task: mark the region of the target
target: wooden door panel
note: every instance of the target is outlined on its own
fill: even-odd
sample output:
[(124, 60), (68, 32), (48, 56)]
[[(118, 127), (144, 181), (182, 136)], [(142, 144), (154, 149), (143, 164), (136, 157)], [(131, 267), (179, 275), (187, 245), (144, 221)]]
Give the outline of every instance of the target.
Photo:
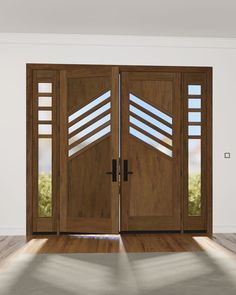
[[(131, 137), (129, 140), (129, 148), (128, 153), (132, 153), (132, 157), (129, 162), (131, 171), (135, 171), (129, 180), (129, 185), (126, 192), (130, 197), (130, 216), (134, 217), (145, 216), (171, 216), (172, 214), (171, 206), (172, 202), (172, 162), (167, 157), (163, 157), (153, 148), (149, 148), (139, 140)], [(165, 196), (163, 199), (163, 190), (165, 192)], [(150, 190), (152, 190), (152, 194), (150, 194)], [(154, 194), (156, 198), (152, 198)], [(139, 181), (143, 179), (145, 181)]]
[(180, 230), (181, 210), (181, 167), (180, 98), (180, 75), (169, 73), (130, 73), (122, 73), (122, 116), (121, 120), (122, 124), (122, 151), (121, 155), (123, 165), (122, 172), (125, 173), (124, 161), (128, 160), (128, 170), (132, 173), (128, 175), (128, 181), (122, 180), (122, 195), (121, 210), (122, 214), (121, 227), (122, 231), (155, 230)]
[(111, 81), (109, 77), (84, 77), (86, 78), (82, 78), (76, 79), (77, 78), (72, 78), (68, 80), (68, 91), (70, 94), (70, 98), (68, 101), (68, 113), (71, 114), (75, 112), (79, 108), (81, 108), (87, 104), (92, 100), (97, 98), (97, 97), (110, 90), (111, 86)]
[[(172, 113), (172, 102), (173, 92), (172, 81), (142, 81), (142, 83), (139, 82), (141, 81), (131, 81), (130, 86), (130, 91), (138, 96), (143, 98), (144, 100), (147, 99), (149, 103), (155, 105), (159, 108), (164, 110), (165, 112)], [(154, 98), (158, 97), (158, 101)]]
[(118, 181), (113, 181), (112, 175), (108, 174), (112, 169), (112, 160), (118, 161), (118, 116), (116, 113), (118, 111), (118, 71), (116, 68), (90, 67), (85, 68), (82, 66), (75, 70), (61, 71), (61, 78), (61, 181), (61, 207), (60, 230), (63, 232), (74, 232), (107, 233), (118, 232), (118, 208), (117, 204), (118, 196)]
[[(68, 164), (68, 175), (69, 179), (74, 180), (69, 182), (68, 216), (75, 218), (77, 217), (82, 218), (111, 218), (111, 189), (112, 183), (110, 177), (107, 177), (104, 172), (104, 166), (106, 171), (110, 171), (110, 165), (111, 153), (110, 149), (111, 143), (111, 139), (109, 136), (98, 143), (96, 143), (77, 157), (71, 159)], [(103, 163), (103, 166), (99, 163)]]

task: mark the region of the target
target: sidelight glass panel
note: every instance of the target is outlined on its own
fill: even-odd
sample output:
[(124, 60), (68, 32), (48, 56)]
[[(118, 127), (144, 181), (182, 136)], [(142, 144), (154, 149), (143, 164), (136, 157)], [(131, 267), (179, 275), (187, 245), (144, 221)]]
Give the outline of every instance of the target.
[(50, 124), (39, 124), (38, 127), (38, 134), (41, 135), (51, 135), (52, 133), (52, 125)]
[(190, 125), (189, 127), (188, 125), (188, 135), (191, 136), (200, 136), (201, 134), (201, 126)]
[(38, 100), (38, 106), (41, 107), (51, 107), (52, 105), (52, 97), (39, 97)]
[(201, 95), (201, 85), (188, 85), (188, 95)]
[(201, 214), (201, 139), (189, 139), (188, 142), (188, 215), (191, 216), (200, 216)]
[(201, 122), (201, 113), (199, 112), (189, 112), (188, 115), (188, 121), (191, 122)]
[(38, 120), (41, 121), (46, 121), (44, 120), (48, 121), (52, 120), (52, 111), (38, 111)]
[(52, 139), (50, 138), (42, 138), (38, 139), (38, 217), (52, 217)]
[(38, 83), (38, 92), (41, 93), (52, 93), (52, 83)]
[(193, 108), (197, 109), (200, 109), (201, 107), (201, 99), (199, 98), (189, 98), (188, 101), (188, 108), (191, 109), (195, 109)]

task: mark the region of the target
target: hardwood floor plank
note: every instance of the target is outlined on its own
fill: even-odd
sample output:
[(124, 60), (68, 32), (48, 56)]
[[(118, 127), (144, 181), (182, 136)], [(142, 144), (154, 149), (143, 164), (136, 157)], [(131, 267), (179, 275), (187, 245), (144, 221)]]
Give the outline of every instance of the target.
[(47, 253), (107, 253), (130, 252), (174, 252), (217, 251), (231, 254), (236, 252), (236, 234), (216, 234), (211, 240), (210, 238), (198, 235), (186, 234), (156, 234), (133, 234), (111, 235), (77, 235), (55, 236), (33, 236), (28, 240), (23, 236), (0, 236), (0, 269), (6, 265), (19, 254), (22, 253), (40, 254)]

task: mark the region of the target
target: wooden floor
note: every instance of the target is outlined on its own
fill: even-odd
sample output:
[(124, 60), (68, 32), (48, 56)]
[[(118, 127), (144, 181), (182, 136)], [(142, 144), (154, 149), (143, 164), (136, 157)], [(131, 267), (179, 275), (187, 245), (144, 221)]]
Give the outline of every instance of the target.
[[(236, 255), (236, 234), (220, 234), (216, 235), (212, 238), (197, 235), (185, 234), (125, 234), (123, 235), (81, 235), (59, 236), (34, 236), (27, 240), (26, 237), (20, 236), (4, 236), (0, 237), (0, 269), (5, 266), (17, 255), (21, 253), (31, 253), (35, 254), (50, 253), (107, 253), (130, 252), (177, 252), (200, 251), (209, 251), (216, 250), (232, 254), (234, 250)], [(230, 244), (230, 248), (226, 246)]]

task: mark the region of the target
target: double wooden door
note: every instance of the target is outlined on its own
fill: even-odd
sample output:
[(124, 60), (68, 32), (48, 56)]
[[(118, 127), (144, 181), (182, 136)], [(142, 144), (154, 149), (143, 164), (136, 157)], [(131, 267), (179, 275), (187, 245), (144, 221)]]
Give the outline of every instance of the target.
[(61, 174), (60, 181), (61, 192), (60, 215), (60, 231), (65, 232), (85, 232), (114, 233), (119, 231), (119, 198), (121, 203), (120, 212), (120, 231), (167, 230), (180, 230), (181, 157), (180, 140), (180, 75), (175, 73), (140, 73), (125, 72), (121, 74), (120, 81), (118, 68), (96, 68), (88, 69), (83, 67), (76, 70), (62, 71), (60, 79), (61, 87), (61, 111), (60, 140), (61, 144), (60, 169)]
[(211, 68), (106, 66), (66, 65), (28, 65), (28, 113), (27, 192), (27, 216), (28, 234), (43, 232), (72, 233), (113, 233), (135, 231), (171, 231), (198, 230), (211, 232)]

